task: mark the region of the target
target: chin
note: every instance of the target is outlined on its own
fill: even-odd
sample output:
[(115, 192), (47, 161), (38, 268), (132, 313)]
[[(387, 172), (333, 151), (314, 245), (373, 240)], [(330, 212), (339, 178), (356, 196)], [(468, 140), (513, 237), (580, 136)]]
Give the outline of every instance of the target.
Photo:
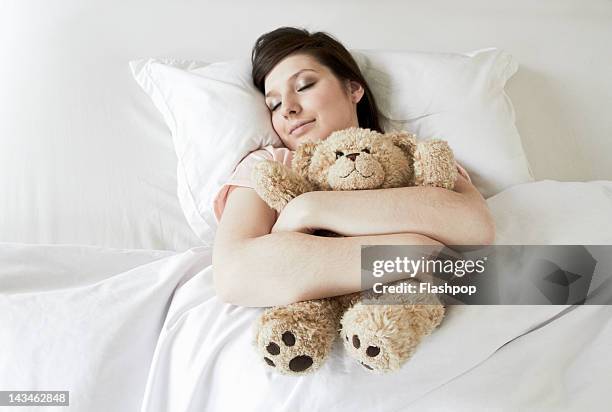
[(323, 133), (317, 132), (319, 133), (311, 133), (304, 136), (302, 137), (309, 141), (314, 142), (318, 142), (326, 139), (331, 133)]

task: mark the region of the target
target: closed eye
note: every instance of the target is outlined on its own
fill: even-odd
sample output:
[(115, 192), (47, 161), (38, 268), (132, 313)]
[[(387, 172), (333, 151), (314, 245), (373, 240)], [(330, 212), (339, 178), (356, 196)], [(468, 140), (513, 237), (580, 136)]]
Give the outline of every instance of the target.
[[(298, 88), (298, 92), (300, 92), (309, 88), (313, 86), (316, 82), (315, 82), (308, 84), (304, 86), (299, 89)], [(274, 111), (279, 107), (281, 103), (279, 103), (275, 105), (269, 110)]]
[(316, 83), (312, 83), (308, 84), (304, 86), (297, 90), (300, 91), (301, 91), (309, 88), (315, 84)]

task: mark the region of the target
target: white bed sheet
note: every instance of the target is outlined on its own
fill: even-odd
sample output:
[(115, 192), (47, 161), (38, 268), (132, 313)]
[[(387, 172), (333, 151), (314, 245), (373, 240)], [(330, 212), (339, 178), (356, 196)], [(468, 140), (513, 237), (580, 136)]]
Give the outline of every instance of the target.
[(604, 245), (612, 244), (612, 181), (574, 182), (562, 182), (546, 180), (514, 186), (488, 199), (488, 204), (494, 215), (497, 228), (495, 244), (565, 244)]
[(512, 341), (495, 352), (490, 358), (411, 404), (411, 409), (418, 411), (438, 411), (443, 410), (464, 411), (524, 411), (528, 410), (547, 411), (590, 411), (603, 410), (610, 406), (609, 393), (612, 377), (612, 360), (609, 352), (612, 342), (612, 308), (610, 300), (607, 306), (574, 306), (561, 313), (544, 326)]
[[(140, 407), (151, 360), (175, 287), (211, 262), (207, 249), (196, 255), (196, 249), (180, 254), (158, 251), (132, 250), (115, 250), (92, 247), (0, 244), (0, 390), (70, 390), (70, 410), (91, 412), (100, 411), (135, 411)], [(66, 407), (50, 407), (44, 409), (63, 411)]]
[[(211, 248), (203, 246), (181, 253), (115, 250), (69, 246), (4, 245), (0, 247), (0, 290), (0, 388), (20, 390), (70, 390), (73, 409), (92, 411), (167, 411), (374, 410), (378, 411), (451, 409), (458, 410), (510, 410), (523, 408), (580, 410), (598, 405), (608, 397), (606, 383), (612, 380), (612, 358), (607, 350), (612, 343), (611, 306), (452, 306), (440, 329), (425, 340), (411, 361), (399, 373), (381, 376), (372, 375), (343, 355), (341, 347), (337, 346), (330, 360), (315, 375), (298, 378), (278, 376), (267, 371), (251, 346), (251, 324), (261, 310), (224, 304), (215, 295), (212, 286)], [(612, 244), (610, 213), (612, 209), (611, 182), (573, 183), (537, 182), (514, 187), (488, 201), (498, 222), (498, 233), (505, 243), (562, 243), (571, 239), (572, 221), (580, 222), (576, 243)]]

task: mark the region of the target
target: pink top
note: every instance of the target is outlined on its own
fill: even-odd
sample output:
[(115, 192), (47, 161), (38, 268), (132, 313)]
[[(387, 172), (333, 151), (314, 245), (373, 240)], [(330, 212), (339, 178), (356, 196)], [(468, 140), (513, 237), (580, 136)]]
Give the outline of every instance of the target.
[[(213, 204), (215, 216), (218, 223), (222, 214), (228, 197), (232, 190), (239, 186), (244, 187), (253, 188), (250, 177), (254, 165), (264, 160), (271, 160), (280, 162), (289, 167), (291, 167), (294, 152), (287, 148), (276, 148), (272, 146), (267, 146), (262, 149), (252, 152), (244, 158), (243, 158), (234, 171), (228, 182), (224, 184), (214, 199)], [(463, 167), (457, 164), (457, 168), (459, 173), (471, 182), (470, 177)]]

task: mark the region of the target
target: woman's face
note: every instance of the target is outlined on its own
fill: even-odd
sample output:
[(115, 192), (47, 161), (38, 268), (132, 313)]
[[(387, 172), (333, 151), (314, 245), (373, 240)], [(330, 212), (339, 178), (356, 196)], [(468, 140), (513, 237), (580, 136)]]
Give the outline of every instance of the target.
[(318, 63), (317, 59), (305, 54), (295, 54), (287, 57), (278, 63), (269, 73), (265, 79), (265, 101), (271, 112), (272, 126), (287, 148), (295, 150), (300, 143), (307, 141), (315, 142), (327, 138), (332, 132), (353, 126), (358, 128), (358, 121), (356, 107), (364, 92), (363, 87), (355, 81), (341, 81), (326, 67)]

